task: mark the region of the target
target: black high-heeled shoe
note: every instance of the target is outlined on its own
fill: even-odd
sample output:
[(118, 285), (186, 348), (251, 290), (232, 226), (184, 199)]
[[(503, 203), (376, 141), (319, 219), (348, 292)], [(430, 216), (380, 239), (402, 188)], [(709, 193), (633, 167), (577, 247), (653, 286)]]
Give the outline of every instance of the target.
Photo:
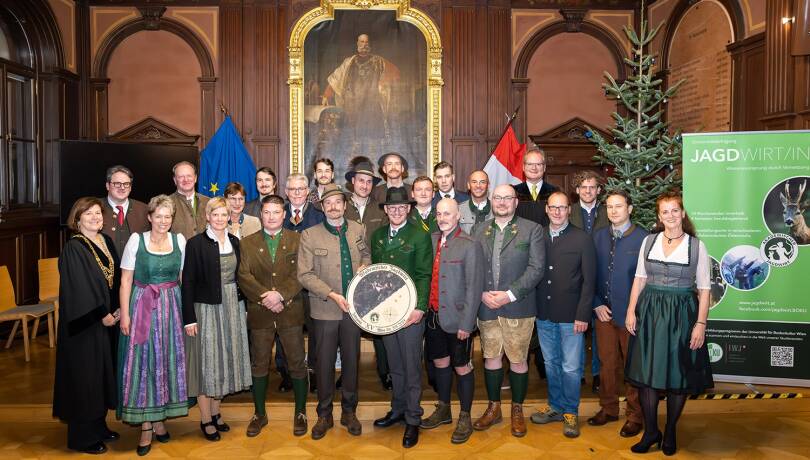
[(230, 426), (227, 423), (223, 422), (220, 423), (221, 416), (220, 414), (216, 414), (211, 416), (212, 421), (216, 427), (218, 432), (227, 432), (230, 430)]
[(631, 446), (631, 451), (635, 453), (647, 453), (652, 445), (656, 444), (660, 450), (662, 443), (662, 434), (659, 430), (654, 437), (645, 441), (645, 440), (643, 435), (641, 441)]
[[(137, 447), (136, 452), (138, 456), (144, 456), (148, 454), (150, 452), (151, 448), (151, 435), (149, 444), (143, 446), (139, 444)], [(153, 428), (148, 428), (150, 429), (142, 429), (141, 432), (153, 432)]]
[(207, 423), (200, 423), (200, 428), (205, 438), (209, 441), (219, 441), (221, 438), (218, 430), (210, 434), (206, 431), (206, 427), (210, 426), (216, 429), (216, 425), (213, 420)]
[(671, 437), (665, 436), (662, 442), (661, 447), (662, 453), (666, 456), (670, 456), (675, 455), (677, 448), (675, 436), (674, 433)]

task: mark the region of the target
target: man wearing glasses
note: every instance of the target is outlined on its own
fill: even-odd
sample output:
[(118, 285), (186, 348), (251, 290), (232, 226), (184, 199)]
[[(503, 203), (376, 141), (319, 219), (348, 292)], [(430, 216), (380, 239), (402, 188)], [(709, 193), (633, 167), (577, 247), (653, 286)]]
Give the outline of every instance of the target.
[(543, 229), (535, 223), (519, 217), (515, 213), (518, 201), (512, 185), (501, 185), (495, 188), (492, 199), (494, 217), (475, 227), (473, 236), (482, 245), (484, 254), (485, 284), (478, 312), (478, 324), (484, 361), (484, 374), (489, 403), (485, 413), (472, 425), (475, 430), (483, 431), (502, 420), (501, 405), (501, 387), (503, 380), (502, 358), (504, 353), (510, 363), (509, 379), (512, 391), (511, 418), (511, 434), (520, 438), (526, 434), (526, 425), (522, 409), (528, 386), (528, 370), (527, 357), (535, 321), (536, 307), (535, 299), (536, 287), (543, 274), (545, 263), (545, 248), (543, 244)]
[(104, 205), (102, 210), (104, 223), (102, 232), (111, 237), (118, 254), (122, 254), (131, 234), (147, 231), (150, 227), (147, 217), (148, 211), (145, 203), (129, 198), (132, 188), (133, 174), (126, 166), (116, 165), (107, 169), (106, 178), (107, 199), (103, 201)]
[(423, 413), (420, 402), (421, 396), (422, 345), (425, 327), (422, 318), (427, 309), (432, 269), (432, 244), (430, 235), (407, 221), (412, 204), (404, 187), (388, 188), (386, 200), (380, 204), (388, 217), (389, 224), (378, 228), (370, 238), (372, 263), (389, 263), (401, 268), (412, 278), (416, 289), (417, 298), (416, 307), (402, 329), (394, 333), (383, 336), (393, 387), (392, 392), (391, 410), (382, 418), (373, 422), (376, 427), (387, 427), (402, 421), (406, 423), (402, 444), (407, 449), (418, 443), (419, 427)]
[(286, 185), (287, 203), (285, 206), (286, 215), (283, 227), (300, 233), (307, 229), (324, 221), (324, 214), (310, 205), (307, 198), (309, 193), (308, 180), (306, 176), (302, 174), (291, 174), (287, 179)]
[(400, 187), (404, 187), (410, 197), (411, 189), (409, 184), (405, 183), (404, 179), (408, 177), (408, 164), (406, 159), (397, 152), (391, 152), (379, 157), (378, 162), (379, 171), (385, 181), (373, 188), (372, 197), (379, 203), (385, 201), (387, 196), (386, 193), (389, 188)]
[(545, 227), (549, 222), (544, 207), (547, 197), (558, 189), (553, 185), (543, 180), (546, 169), (546, 159), (545, 154), (542, 150), (535, 146), (524, 155), (523, 164), (523, 170), (526, 181), (514, 187), (519, 200), (517, 215), (537, 223)]
[(561, 192), (554, 192), (549, 196), (546, 208), (550, 221), (549, 229), (544, 233), (545, 240), (546, 266), (545, 274), (538, 287), (538, 310), (537, 327), (548, 383), (548, 406), (531, 416), (531, 422), (541, 424), (563, 421), (563, 435), (572, 438), (579, 437), (578, 410), (580, 398), (580, 383), (583, 373), (583, 361), (584, 333), (587, 329), (592, 313), (596, 274), (596, 258), (593, 240), (589, 234), (569, 223), (570, 205), (567, 195)]

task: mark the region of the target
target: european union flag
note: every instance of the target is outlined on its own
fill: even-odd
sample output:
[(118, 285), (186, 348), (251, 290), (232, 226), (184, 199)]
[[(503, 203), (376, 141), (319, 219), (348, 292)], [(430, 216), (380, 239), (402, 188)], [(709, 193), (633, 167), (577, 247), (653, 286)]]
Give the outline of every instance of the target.
[(254, 200), (258, 195), (255, 185), (256, 168), (241, 140), (229, 116), (226, 116), (223, 122), (201, 154), (200, 174), (198, 184), (198, 192), (209, 197), (222, 195), (226, 186), (230, 182), (240, 182), (245, 189), (246, 201)]

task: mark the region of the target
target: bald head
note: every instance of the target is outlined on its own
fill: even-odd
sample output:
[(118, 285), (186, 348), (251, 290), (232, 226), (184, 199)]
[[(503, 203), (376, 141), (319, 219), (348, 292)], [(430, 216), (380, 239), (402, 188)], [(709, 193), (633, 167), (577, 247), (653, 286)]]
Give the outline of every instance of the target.
[(498, 221), (508, 221), (514, 216), (517, 205), (517, 201), (516, 193), (513, 187), (507, 183), (496, 187), (493, 193), (492, 198), (493, 209), (492, 210), (493, 214)]
[(444, 235), (447, 235), (455, 230), (458, 224), (460, 217), (458, 204), (453, 198), (444, 198), (439, 201), (436, 206), (436, 213), (437, 225)]

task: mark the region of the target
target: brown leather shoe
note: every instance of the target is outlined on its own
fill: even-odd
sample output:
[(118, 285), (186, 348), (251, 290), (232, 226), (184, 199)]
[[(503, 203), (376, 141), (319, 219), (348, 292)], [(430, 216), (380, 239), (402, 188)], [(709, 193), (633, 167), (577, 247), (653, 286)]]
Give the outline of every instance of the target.
[(249, 437), (254, 437), (261, 433), (262, 428), (268, 424), (268, 419), (267, 415), (260, 415), (254, 414), (250, 421), (245, 434)]
[(346, 412), (344, 411), (341, 416), (341, 425), (346, 426), (349, 433), (355, 436), (359, 436), (362, 432), (362, 426), (356, 416), (355, 412)]
[(640, 423), (633, 422), (628, 419), (622, 427), (620, 431), (620, 436), (625, 437), (633, 437), (639, 434), (644, 426)]
[(488, 406), (483, 415), (473, 423), (473, 428), (478, 431), (483, 431), (488, 429), (492, 425), (502, 422), (501, 401), (489, 401)]
[(293, 434), (296, 436), (300, 436), (305, 435), (308, 429), (308, 425), (307, 418), (305, 413), (296, 413), (294, 419), (294, 425)]
[(525, 436), (527, 431), (526, 424), (522, 409), (522, 404), (512, 403), (511, 408), (511, 434), (516, 437), (521, 437)]
[(618, 420), (618, 416), (609, 415), (603, 411), (605, 410), (601, 410), (592, 417), (588, 418), (588, 424), (594, 426), (601, 426), (607, 424), (605, 423), (614, 422)]
[(328, 430), (334, 426), (333, 419), (331, 415), (324, 417), (319, 417), (316, 423), (313, 427), (311, 431), (311, 435), (312, 439), (317, 440), (323, 438)]

